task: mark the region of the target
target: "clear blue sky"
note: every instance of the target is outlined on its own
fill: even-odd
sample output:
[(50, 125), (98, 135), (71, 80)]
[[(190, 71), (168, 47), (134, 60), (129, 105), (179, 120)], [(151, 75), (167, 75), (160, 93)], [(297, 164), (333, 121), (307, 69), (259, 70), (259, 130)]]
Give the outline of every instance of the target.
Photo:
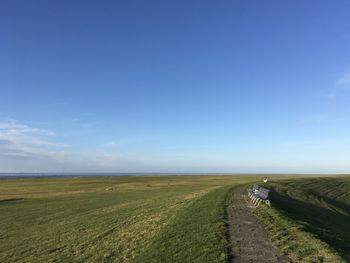
[(11, 1), (0, 2), (0, 172), (102, 171), (113, 172), (350, 172), (350, 1), (109, 1)]

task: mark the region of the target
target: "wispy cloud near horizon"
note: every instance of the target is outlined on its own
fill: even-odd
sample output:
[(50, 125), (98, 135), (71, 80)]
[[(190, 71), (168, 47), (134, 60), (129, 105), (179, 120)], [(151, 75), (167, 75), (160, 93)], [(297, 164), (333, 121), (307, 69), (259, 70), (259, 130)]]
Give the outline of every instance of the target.
[(116, 171), (121, 170), (126, 171), (135, 168), (136, 170), (140, 167), (145, 167), (143, 163), (137, 160), (128, 158), (121, 154), (104, 151), (98, 147), (87, 151), (78, 151), (67, 144), (55, 141), (58, 138), (63, 138), (55, 132), (50, 130), (29, 126), (17, 120), (11, 119), (0, 121), (0, 172), (59, 172), (110, 171)]
[(14, 158), (17, 157), (24, 158), (51, 157), (55, 153), (58, 148), (65, 146), (64, 144), (56, 142), (51, 138), (55, 136), (55, 132), (46, 129), (42, 129), (34, 127), (29, 126), (18, 121), (13, 119), (8, 119), (0, 122), (0, 153), (2, 157), (10, 157)]

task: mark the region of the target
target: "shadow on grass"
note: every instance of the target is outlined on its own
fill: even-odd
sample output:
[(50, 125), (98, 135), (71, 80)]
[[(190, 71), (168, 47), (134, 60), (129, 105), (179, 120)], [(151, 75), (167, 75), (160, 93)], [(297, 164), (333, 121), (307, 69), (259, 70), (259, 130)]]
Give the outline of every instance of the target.
[[(275, 207), (279, 209), (283, 213), (290, 218), (297, 221), (303, 226), (303, 230), (312, 234), (330, 246), (347, 260), (350, 260), (350, 216), (334, 211), (325, 207), (321, 207), (313, 204), (294, 199), (281, 193), (272, 190), (270, 195)], [(344, 203), (340, 203), (335, 200), (322, 197), (323, 201), (347, 212), (349, 212), (349, 207), (344, 205)]]
[(23, 200), (23, 198), (10, 198), (12, 199), (8, 199), (0, 200), (0, 204), (11, 202), (10, 203), (12, 202), (19, 201)]

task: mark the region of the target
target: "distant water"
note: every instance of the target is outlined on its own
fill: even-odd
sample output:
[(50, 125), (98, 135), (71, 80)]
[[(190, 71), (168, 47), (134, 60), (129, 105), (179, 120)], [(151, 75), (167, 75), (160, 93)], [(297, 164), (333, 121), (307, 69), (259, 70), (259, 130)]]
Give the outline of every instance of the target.
[(104, 172), (96, 173), (62, 173), (56, 172), (58, 173), (0, 173), (0, 179), (12, 179), (16, 178), (20, 179), (27, 178), (48, 178), (81, 177), (104, 176), (222, 176), (226, 175), (235, 176), (267, 176), (276, 175), (297, 176), (349, 176), (349, 174), (290, 174), (284, 173), (286, 174), (280, 173), (162, 173), (156, 172), (150, 173), (152, 172), (144, 173), (108, 173)]
[[(244, 174), (221, 173), (161, 173), (157, 172), (151, 173), (108, 173), (102, 172), (100, 173), (0, 173), (0, 178), (6, 179), (13, 178), (17, 178), (21, 179), (26, 178), (47, 178), (76, 177), (99, 176), (155, 176), (162, 176), (170, 175), (174, 176), (205, 175), (246, 175)], [(248, 174), (251, 175), (256, 175), (254, 174)]]
[(157, 173), (106, 173), (100, 172), (102, 173), (0, 173), (0, 178), (22, 178), (20, 179), (27, 178), (35, 178), (60, 177), (75, 177), (96, 176), (132, 176), (153, 175), (163, 175), (165, 174)]

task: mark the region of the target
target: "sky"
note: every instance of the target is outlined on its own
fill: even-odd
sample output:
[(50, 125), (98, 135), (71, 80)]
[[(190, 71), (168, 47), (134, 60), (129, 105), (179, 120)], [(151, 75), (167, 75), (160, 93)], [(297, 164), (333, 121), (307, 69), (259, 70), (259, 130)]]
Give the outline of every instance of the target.
[(0, 2), (0, 172), (159, 172), (194, 173), (350, 173), (350, 1), (241, 0), (219, 1), (45, 1), (5, 0)]

